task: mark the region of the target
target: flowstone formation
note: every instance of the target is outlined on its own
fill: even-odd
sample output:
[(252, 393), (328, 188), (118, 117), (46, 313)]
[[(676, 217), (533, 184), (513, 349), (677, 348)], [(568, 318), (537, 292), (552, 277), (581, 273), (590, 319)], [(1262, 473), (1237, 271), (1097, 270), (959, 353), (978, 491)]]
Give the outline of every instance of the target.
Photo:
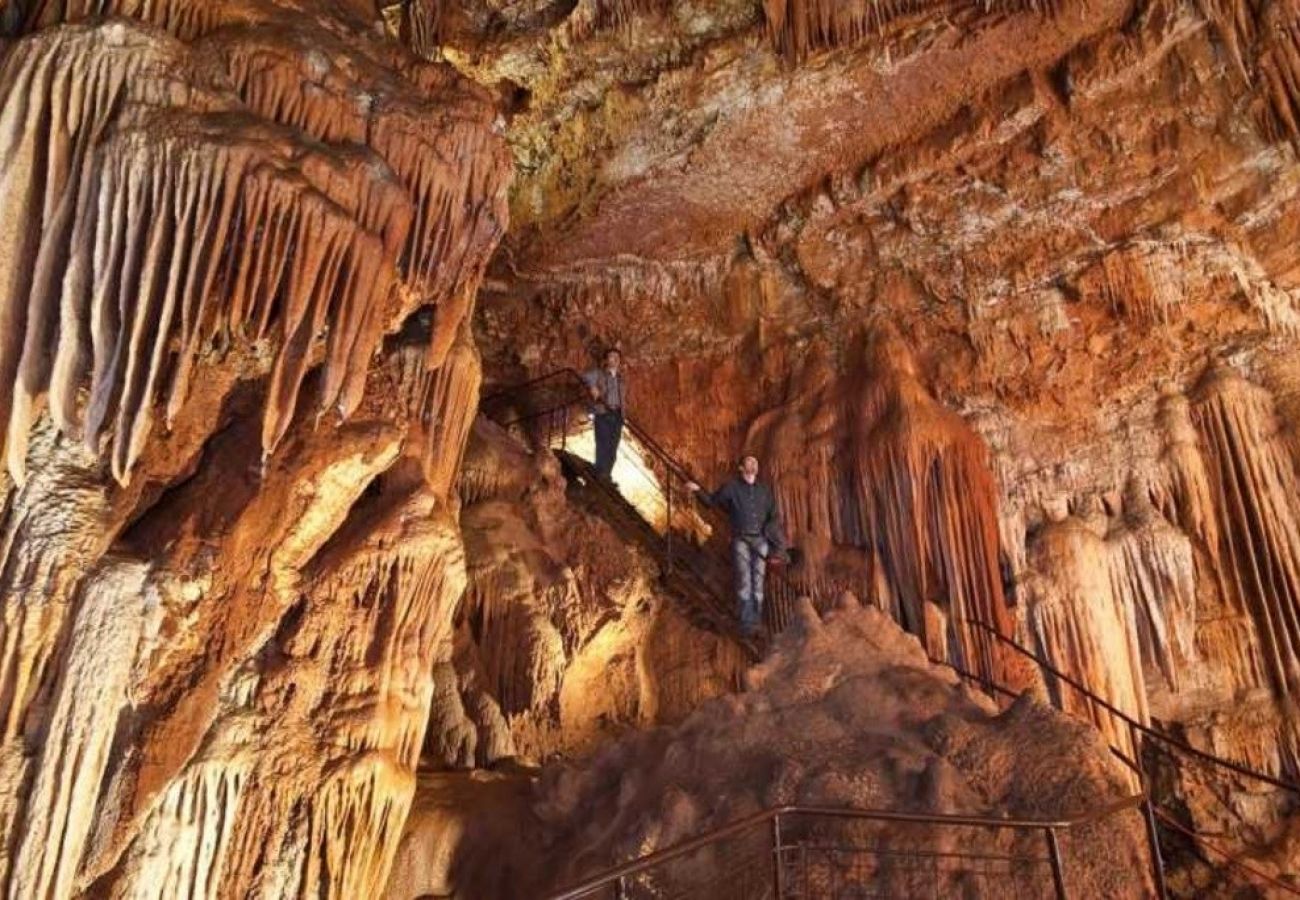
[(412, 796), (431, 703), (434, 660), (466, 580), (453, 483), (475, 408), (480, 373), (466, 318), (487, 258), (507, 224), (504, 190), (511, 169), (489, 96), (446, 67), (423, 62), (384, 35), (367, 4), (214, 0), (170, 3), (8, 3), (0, 11), (13, 38), (0, 47), (0, 403), (6, 475), (0, 475), (0, 709), (0, 894), (16, 898), (115, 897), (372, 896), (382, 887)]
[[(851, 596), (823, 619), (807, 602), (765, 660), (747, 673), (745, 692), (708, 701), (679, 725), (630, 735), (577, 762), (545, 768), (531, 790), (498, 777), (458, 789), (481, 797), (482, 808), (422, 802), (411, 822), (387, 897), (397, 900), (444, 894), (482, 898), (538, 896), (625, 860), (679, 843), (760, 810), (786, 804), (949, 814), (1004, 814), (1028, 818), (1071, 817), (1127, 797), (1127, 777), (1096, 732), (1027, 696), (1001, 714), (987, 698), (964, 687), (953, 671), (930, 664), (919, 642), (875, 608), (861, 608)], [(1062, 848), (1069, 889), (1078, 896), (1142, 897), (1151, 895), (1141, 819), (1134, 809), (1071, 834)], [(1019, 853), (1039, 848), (1041, 833), (1019, 835), (929, 830), (927, 849)], [(842, 873), (859, 890), (888, 889), (907, 894), (903, 880), (886, 866)], [(865, 847), (879, 841), (902, 852), (916, 836), (895, 825), (855, 831), (855, 843)], [(694, 875), (709, 880), (709, 861), (734, 880), (744, 873), (723, 868), (745, 858), (743, 846), (723, 845)], [(507, 854), (485, 837), (502, 818), (513, 822), (519, 836)], [(957, 876), (938, 885), (940, 895), (981, 890)], [(771, 865), (766, 828), (754, 865)], [(717, 884), (718, 896), (732, 896), (733, 883)], [(879, 882), (854, 882), (874, 870)], [(1029, 892), (1049, 882), (1029, 881)]]
[(467, 584), (436, 682), (451, 693), (447, 702), (436, 702), (427, 740), (426, 767), (445, 771), (509, 761), (535, 764), (565, 755), (590, 752), (625, 730), (679, 721), (705, 700), (734, 689), (746, 664), (745, 651), (731, 635), (702, 630), (687, 618), (688, 609), (661, 584), (659, 569), (643, 550), (596, 514), (569, 500), (558, 462), (549, 452), (531, 452), (525, 443), (482, 418), (473, 429), (460, 476), (461, 529), (465, 545)]

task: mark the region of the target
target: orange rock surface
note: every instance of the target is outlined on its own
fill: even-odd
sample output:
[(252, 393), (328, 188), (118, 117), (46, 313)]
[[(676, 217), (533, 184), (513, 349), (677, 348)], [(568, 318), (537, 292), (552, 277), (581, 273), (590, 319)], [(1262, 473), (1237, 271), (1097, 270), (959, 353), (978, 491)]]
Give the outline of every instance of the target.
[[(734, 688), (746, 653), (644, 547), (568, 486), (547, 450), (476, 417), (480, 395), (621, 347), (629, 367), (632, 417), (703, 482), (722, 478), (744, 451), (760, 455), (804, 562), (770, 592), (787, 616), (803, 597), (824, 612), (847, 590), (895, 619), (931, 656), (1012, 688), (1036, 691), (1131, 751), (1127, 726), (1011, 652), (993, 633), (1027, 645), (1129, 716), (1268, 774), (1300, 781), (1300, 39), (1296, 0), (1074, 0), (944, 4), (916, 0), (0, 0), (0, 897), (372, 897), (386, 889), (420, 783), (500, 782), (484, 808), (509, 808), (530, 778), (654, 726), (680, 723)], [(1153, 760), (1158, 792), (1191, 825), (1294, 881), (1300, 797), (1243, 779)], [(1189, 854), (1170, 861), (1178, 892), (1227, 895), (1242, 886)], [(459, 787), (429, 803), (457, 822), (477, 793)], [(580, 826), (557, 812), (545, 825), (554, 839)], [(393, 883), (412, 873), (409, 839)], [(612, 837), (596, 856), (628, 856)]]

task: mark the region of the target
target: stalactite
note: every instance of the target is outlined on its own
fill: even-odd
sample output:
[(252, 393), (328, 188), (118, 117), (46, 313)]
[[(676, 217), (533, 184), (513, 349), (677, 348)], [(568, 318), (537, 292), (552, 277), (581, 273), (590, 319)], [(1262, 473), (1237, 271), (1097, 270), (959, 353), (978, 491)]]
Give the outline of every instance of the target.
[[(1029, 582), (1028, 622), (1040, 652), (1057, 667), (1139, 722), (1147, 722), (1148, 712), (1134, 612), (1126, 600), (1132, 587), (1121, 577), (1118, 592), (1112, 570), (1113, 551), (1095, 529), (1074, 516), (1047, 525), (1035, 536), (1029, 549), (1035, 578)], [(1072, 687), (1052, 680), (1059, 707), (1093, 720), (1112, 744), (1132, 754), (1131, 737), (1125, 724)]]
[[(948, 6), (937, 0), (762, 0), (769, 39), (778, 52), (791, 59), (800, 59), (813, 52), (851, 46), (882, 33), (896, 21)], [(1006, 13), (1031, 11), (1043, 14), (1054, 14), (1058, 5), (1057, 0), (978, 0), (967, 5), (973, 9)]]
[[(365, 5), (279, 3), (266, 0), (56, 0), (24, 5), (23, 36), (0, 47), (0, 449), (7, 474), (0, 478), (0, 585), (8, 601), (0, 631), (0, 893), (39, 896), (378, 896), (409, 804), (433, 694), (430, 678), (465, 577), (448, 496), (477, 395), (478, 357), (458, 340), (488, 253), (504, 227), (508, 154), (489, 98), (446, 67), (428, 65), (370, 34)], [(393, 365), (371, 361), (389, 331), (428, 332), (416, 411), (382, 391)], [(170, 537), (138, 548), (122, 535), (129, 520)], [(117, 540), (123, 554), (150, 554), (152, 567), (99, 560)], [(214, 527), (196, 556), (191, 510)], [(400, 327), (421, 307), (432, 310), (432, 327)], [(429, 407), (429, 428), (411, 421)]]
[(192, 764), (183, 776), (173, 781), (158, 802), (136, 840), (131, 861), (131, 883), (117, 894), (135, 900), (168, 900), (181, 896), (191, 900), (218, 900), (220, 896), (220, 875), (231, 856), (232, 844), (237, 834), (241, 805), (248, 789), (252, 760), (237, 753), (226, 753)]
[(1124, 510), (1125, 524), (1121, 532), (1109, 539), (1111, 550), (1109, 565), (1112, 591), (1120, 607), (1132, 611), (1139, 645), (1144, 655), (1163, 675), (1171, 690), (1179, 690), (1188, 667), (1195, 662), (1196, 587), (1194, 558), (1190, 542), (1184, 534), (1161, 517), (1151, 504), (1145, 488), (1134, 484), (1126, 494)]
[[(922, 387), (909, 350), (891, 328), (880, 326), (868, 337), (852, 374), (841, 381), (832, 376), (828, 360), (814, 355), (792, 390), (794, 408), (782, 407), (761, 416), (750, 429), (749, 445), (771, 464), (782, 507), (796, 543), (812, 543), (811, 568), (819, 568), (824, 549), (836, 544), (861, 548), (880, 564), (888, 602), (898, 604), (904, 626), (920, 636), (931, 652), (1005, 683), (1024, 684), (1024, 676), (991, 637), (969, 623), (978, 621), (1010, 636), (1011, 624), (999, 568), (997, 493), (986, 446), (959, 417), (940, 406)], [(878, 577), (864, 564), (859, 589), (881, 604), (871, 583)], [(948, 626), (937, 633), (927, 603), (944, 611)]]
[(672, 0), (586, 0), (577, 6), (568, 21), (570, 33), (575, 40), (585, 39), (597, 32), (611, 29), (626, 28), (640, 17), (664, 14), (672, 9)]
[(1186, 396), (1176, 392), (1167, 392), (1160, 400), (1158, 422), (1164, 437), (1163, 463), (1167, 474), (1168, 485), (1166, 489), (1157, 489), (1157, 504), (1168, 520), (1178, 523), (1185, 532), (1194, 537), (1210, 558), (1212, 572), (1216, 576), (1223, 570), (1219, 560), (1220, 539), (1213, 487), (1191, 418), (1191, 409)]
[(399, 35), (404, 43), (420, 56), (426, 58), (432, 58), (437, 52), (444, 40), (443, 25), (445, 13), (445, 0), (405, 0), (402, 6), (399, 24)]
[(1217, 366), (1208, 371), (1197, 389), (1192, 417), (1205, 449), (1214, 488), (1225, 586), (1237, 607), (1249, 611), (1259, 634), (1266, 668), (1276, 689), (1284, 694), (1300, 689), (1300, 482), (1293, 457), (1279, 433), (1271, 396), (1227, 367)]
[(1244, 0), (1197, 0), (1201, 11), (1213, 25), (1235, 68), (1253, 87), (1259, 102), (1259, 117), (1266, 132), (1276, 140), (1288, 140), (1300, 147), (1300, 5), (1293, 0), (1270, 0), (1266, 2), (1248, 2)]
[(191, 40), (239, 18), (259, 18), (256, 4), (239, 2), (209, 3), (188, 2), (184, 0), (37, 0), (32, 5), (28, 17), (28, 27), (42, 27), (105, 17), (118, 16), (148, 22), (173, 34), (183, 40)]
[(651, 262), (621, 263), (605, 268), (597, 275), (584, 271), (569, 272), (549, 280), (543, 287), (535, 306), (536, 326), (541, 333), (553, 328), (558, 332), (564, 330), (567, 317), (582, 316), (598, 320), (597, 312), (616, 311), (617, 319), (603, 318), (602, 323), (609, 332), (593, 336), (596, 340), (649, 340), (661, 335), (680, 334), (679, 317), (703, 308), (718, 316), (730, 315), (726, 286), (732, 266), (731, 254), (708, 257), (703, 261), (660, 263)]
[(1146, 324), (1168, 324), (1184, 300), (1182, 270), (1165, 245), (1146, 246), (1135, 244), (1104, 254), (1091, 280), (1095, 282), (1094, 288), (1110, 305), (1115, 314)]
[[(484, 119), (463, 103), (435, 116), (429, 100), (403, 102), (392, 87), (379, 112), (357, 113), (366, 106), (356, 89), (305, 91), (297, 56), (255, 44), (246, 52), (217, 53), (251, 109), (323, 140), (369, 137), (375, 150), (324, 147), (240, 116), (238, 102), (214, 87), (176, 89), (169, 72), (183, 69), (181, 47), (121, 22), (98, 30), (77, 26), (49, 30), (20, 42), (2, 63), (0, 83), (14, 86), (0, 114), (0, 182), (5, 220), (48, 223), (7, 244), (0, 265), (0, 383), (0, 421), (7, 421), (5, 445), (8, 470), (20, 481), (25, 473), (27, 432), (45, 394), (56, 423), (97, 450), (108, 437), (113, 474), (124, 483), (150, 434), (156, 401), (164, 392), (169, 423), (185, 401), (197, 359), (219, 340), (269, 341), (273, 347), (262, 446), (272, 453), (295, 415), (305, 373), (319, 361), (325, 365), (320, 407), (347, 417), (358, 403), (368, 364), (385, 326), (418, 303), (439, 305), (433, 348), (436, 366), (445, 358), (487, 251), (504, 228), (502, 149)], [(81, 410), (78, 391), (88, 380), (90, 401)], [(207, 112), (166, 112), (171, 103)]]
[(426, 421), (428, 430), (424, 457), (426, 478), (440, 496), (445, 495), (455, 482), (462, 458), (461, 454), (447, 454), (445, 447), (465, 447), (476, 414), (481, 378), (481, 365), (478, 353), (471, 339), (467, 335), (445, 359), (438, 371), (425, 400), (422, 416)]

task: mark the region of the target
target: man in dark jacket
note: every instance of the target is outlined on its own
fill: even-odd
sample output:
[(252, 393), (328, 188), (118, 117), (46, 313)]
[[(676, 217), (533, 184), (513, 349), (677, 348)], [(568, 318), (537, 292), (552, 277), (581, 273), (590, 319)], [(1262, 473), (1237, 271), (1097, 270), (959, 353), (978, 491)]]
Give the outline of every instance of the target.
[(611, 477), (623, 429), (628, 387), (621, 371), (621, 354), (619, 350), (611, 348), (604, 353), (601, 366), (586, 373), (583, 377), (591, 400), (590, 404), (596, 447), (594, 467), (600, 477), (607, 480)]
[(732, 531), (732, 544), (735, 582), (742, 632), (752, 635), (761, 627), (766, 563), (769, 556), (784, 557), (784, 540), (774, 495), (771, 489), (758, 481), (759, 463), (755, 457), (747, 456), (742, 459), (738, 474), (713, 493), (704, 491), (694, 481), (686, 486), (704, 502), (727, 513)]

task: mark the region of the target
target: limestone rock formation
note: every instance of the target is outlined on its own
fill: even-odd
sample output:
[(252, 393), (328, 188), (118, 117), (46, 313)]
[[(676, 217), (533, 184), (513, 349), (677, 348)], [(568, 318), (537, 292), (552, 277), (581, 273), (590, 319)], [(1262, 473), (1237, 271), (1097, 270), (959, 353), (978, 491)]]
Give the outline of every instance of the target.
[[(565, 498), (566, 483), (553, 456), (535, 451), (482, 418), (474, 428), (461, 475), (461, 530), (465, 544), (467, 588), (455, 618), (456, 631), (448, 654), (468, 728), (450, 728), (438, 720), (440, 705), (435, 705), (427, 762), (435, 768), (486, 765), (508, 758), (535, 763), (559, 755), (588, 752), (625, 729), (677, 721), (707, 699), (735, 688), (745, 663), (745, 652), (731, 636), (702, 630), (691, 622), (680, 600), (664, 589), (654, 562), (598, 515)], [(447, 747), (446, 734), (464, 734), (462, 743)]]
[[(637, 542), (579, 503), (546, 453), (475, 421), (479, 394), (565, 367), (585, 367), (600, 346), (620, 344), (630, 367), (632, 416), (696, 478), (721, 479), (744, 450), (760, 454), (805, 562), (769, 592), (780, 625), (804, 595), (823, 613), (848, 589), (916, 635), (927, 654), (1012, 689), (1033, 689), (1131, 752), (1128, 725), (1006, 648), (1015, 639), (1131, 717), (1270, 775), (1300, 780), (1300, 204), (1300, 10), (1294, 0), (1070, 0), (968, 3), (778, 0), (0, 0), (0, 894), (19, 898), (375, 896), (405, 832), (436, 840), (471, 821), (481, 782), (500, 816), (519, 800), (515, 764), (654, 745), (666, 732), (610, 743), (630, 729), (686, 720), (697, 706), (736, 717), (750, 700), (724, 700), (742, 663), (724, 627), (703, 628)], [(1300, 797), (1271, 785), (1154, 755), (1152, 786), (1196, 837), (1170, 863), (1184, 893), (1255, 891), (1214, 862), (1211, 840), (1294, 882)], [(726, 817), (693, 782), (680, 821), (657, 796), (592, 841), (546, 818), (554, 844), (605, 862)], [(1025, 701), (975, 737), (992, 745), (1049, 716)], [(800, 672), (788, 647), (764, 676), (771, 691)], [(916, 781), (843, 799), (905, 803)], [(439, 820), (405, 825), (419, 783)], [(465, 838), (491, 850), (506, 837), (491, 821)], [(593, 774), (571, 798), (593, 804), (607, 787)], [(679, 505), (682, 541), (707, 531)], [(987, 809), (1021, 801), (995, 789), (978, 795)], [(416, 875), (409, 844), (398, 877)]]
[[(1000, 663), (965, 642), (963, 618), (1004, 619), (1015, 636), (1133, 717), (1185, 735), (1203, 749), (1294, 779), (1298, 776), (1290, 624), (1300, 609), (1290, 583), (1295, 489), (1297, 243), (1294, 12), (1290, 4), (1087, 3), (928, 12), (927, 6), (768, 2), (747, 14), (722, 4), (694, 18), (681, 6), (639, 20), (640, 42), (610, 34), (546, 71), (530, 64), (548, 32), (521, 27), (499, 44), (450, 41), (451, 51), (474, 76), (507, 77), (530, 93), (510, 124), (516, 156), (525, 161), (513, 202), (518, 221), (477, 323), (490, 379), (513, 380), (562, 364), (581, 365), (601, 343), (621, 342), (640, 391), (639, 421), (695, 469), (715, 478), (745, 449), (763, 456), (813, 563), (801, 585), (823, 604), (847, 587), (891, 610), (937, 654), (990, 674)], [(1296, 798), (1225, 782), (1207, 798), (1190, 771), (1184, 789), (1209, 804), (1193, 816), (1260, 848), (1281, 835)], [(1050, 677), (1045, 686), (1062, 705), (1090, 716), (1122, 747), (1126, 729)], [(881, 364), (865, 365), (861, 338), (886, 324), (902, 338)], [(907, 428), (870, 430), (888, 396)], [(590, 163), (576, 161), (578, 136), (603, 148)], [(625, 67), (598, 79), (590, 63), (616, 57)], [(888, 508), (921, 511), (890, 531)], [(888, 388), (887, 372), (908, 372), (909, 389)], [(575, 110), (571, 90), (594, 99)], [(893, 452), (911, 465), (880, 465)]]
[(8, 897), (370, 896), (384, 883), (411, 796), (431, 703), (433, 661), (466, 578), (451, 481), (467, 435), (480, 373), (466, 318), (484, 264), (505, 226), (504, 190), (510, 167), (488, 97), (447, 68), (426, 64), (377, 33), (359, 5), (217, 1), (198, 3), (47, 3), (7, 5), (4, 24), (19, 35), (0, 50), (0, 404), (8, 476), (0, 480), (0, 697), (0, 890)]
[[(930, 664), (917, 639), (908, 636), (882, 612), (850, 604), (821, 618), (807, 603), (766, 660), (748, 673), (744, 693), (711, 700), (679, 725), (635, 734), (606, 746), (586, 760), (545, 768), (531, 792), (503, 778), (459, 787), (431, 786), (403, 841), (403, 858), (428, 860), (439, 848), (456, 847), (440, 871), (426, 866), (417, 880), (410, 869), (399, 869), (387, 896), (402, 900), (451, 889), (455, 896), (498, 897), (532, 895), (542, 886), (559, 887), (601, 867), (673, 844), (769, 806), (797, 804), (977, 815), (991, 809), (1025, 817), (1070, 816), (1127, 796), (1126, 776), (1095, 733), (1027, 696), (1002, 714), (985, 697), (964, 687), (951, 671)], [(1081, 896), (1147, 896), (1141, 817), (1131, 810), (1072, 837), (1065, 853), (1071, 888)], [(526, 837), (507, 856), (482, 837), (491, 824), (484, 815), (453, 811), (433, 798), (477, 793), (493, 819), (511, 818)], [(997, 841), (1005, 839), (967, 834), (940, 836), (936, 840)], [(892, 835), (902, 849), (904, 836), (896, 826)]]

